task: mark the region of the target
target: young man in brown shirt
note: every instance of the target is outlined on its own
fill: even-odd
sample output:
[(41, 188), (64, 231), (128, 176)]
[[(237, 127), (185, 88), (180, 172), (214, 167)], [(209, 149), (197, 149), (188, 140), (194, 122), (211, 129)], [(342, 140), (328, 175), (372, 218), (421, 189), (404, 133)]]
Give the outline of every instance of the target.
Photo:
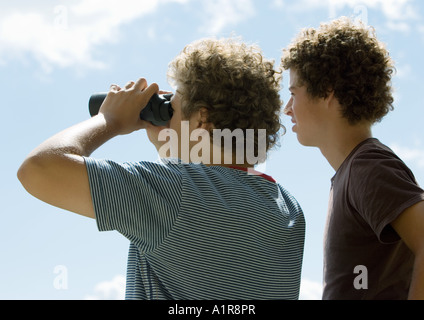
[(301, 145), (318, 147), (336, 172), (332, 180), (324, 244), (324, 280), (323, 299), (424, 299), (424, 191), (419, 186), (409, 168), (386, 146), (372, 136), (371, 126), (382, 119), (393, 107), (390, 81), (394, 67), (387, 51), (377, 39), (373, 31), (363, 25), (355, 24), (346, 17), (322, 25), (317, 29), (305, 29), (284, 52), (282, 59), (283, 68), (290, 71), (290, 87), (291, 97), (284, 112), (292, 118), (293, 128)]

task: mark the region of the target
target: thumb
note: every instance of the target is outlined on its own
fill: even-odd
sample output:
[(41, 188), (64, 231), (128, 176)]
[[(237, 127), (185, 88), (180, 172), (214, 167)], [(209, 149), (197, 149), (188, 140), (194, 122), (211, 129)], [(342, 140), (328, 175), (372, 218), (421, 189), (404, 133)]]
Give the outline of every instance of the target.
[[(143, 110), (147, 105), (149, 101), (152, 97), (153, 95), (158, 93), (159, 89), (159, 88), (158, 84), (154, 83), (152, 83), (152, 84), (140, 92), (140, 104), (138, 105), (142, 106)], [(146, 129), (150, 124), (151, 126), (150, 122), (143, 120), (139, 118), (138, 121), (139, 129)]]
[(140, 104), (138, 105), (142, 106), (142, 108), (146, 107), (146, 106), (153, 95), (158, 93), (159, 91), (159, 87), (156, 83), (152, 83), (152, 84), (140, 92)]
[(147, 87), (143, 92), (144, 93), (148, 95), (149, 99), (155, 94), (159, 92), (159, 87), (157, 83), (153, 83)]

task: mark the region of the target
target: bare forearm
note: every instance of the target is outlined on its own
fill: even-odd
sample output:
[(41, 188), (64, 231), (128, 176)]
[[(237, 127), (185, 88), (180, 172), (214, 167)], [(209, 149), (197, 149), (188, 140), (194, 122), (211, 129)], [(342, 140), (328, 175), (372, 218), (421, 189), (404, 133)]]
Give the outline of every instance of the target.
[(34, 196), (43, 201), (59, 207), (91, 217), (95, 217), (91, 202), (90, 193), (88, 187), (88, 179), (83, 156), (88, 156), (95, 150), (107, 141), (116, 135), (112, 129), (106, 125), (103, 117), (100, 115), (69, 128), (51, 137), (36, 148), (30, 153), (21, 166), (18, 172), (18, 177), (25, 189)]
[(29, 157), (74, 155), (79, 156), (89, 156), (94, 151), (117, 134), (114, 130), (107, 125), (105, 119), (101, 114), (88, 120), (75, 125), (53, 136), (41, 144), (30, 153)]
[(116, 135), (108, 126), (102, 114), (68, 128), (46, 140), (37, 147), (28, 155), (18, 171), (18, 177), (25, 188), (29, 191), (35, 185), (47, 180), (50, 175), (56, 174), (66, 167), (68, 164), (83, 163), (83, 156), (88, 156), (95, 150), (107, 141)]
[(83, 156), (90, 156), (92, 152), (112, 138), (118, 135), (127, 134), (146, 127), (146, 123), (140, 119), (139, 115), (141, 110), (147, 103), (150, 98), (157, 90), (157, 85), (147, 86), (146, 80), (142, 78), (136, 83), (132, 82), (126, 85), (126, 90), (121, 90), (118, 86), (113, 86), (102, 106), (98, 115), (71, 127), (53, 136), (41, 144), (30, 153), (21, 166), (18, 172), (18, 178), (27, 191), (41, 200), (61, 208), (94, 218), (94, 211), (89, 187), (88, 174)]
[(415, 260), (413, 274), (411, 282), (410, 290), (408, 299), (411, 300), (424, 300), (424, 250), (420, 253), (415, 255)]

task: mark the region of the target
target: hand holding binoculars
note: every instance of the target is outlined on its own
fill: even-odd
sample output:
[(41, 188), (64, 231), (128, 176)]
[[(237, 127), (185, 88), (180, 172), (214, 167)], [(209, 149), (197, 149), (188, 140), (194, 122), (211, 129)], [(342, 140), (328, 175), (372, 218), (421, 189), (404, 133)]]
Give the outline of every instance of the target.
[[(165, 126), (172, 117), (173, 111), (170, 100), (173, 94), (165, 94), (161, 95), (155, 94), (149, 101), (145, 108), (140, 112), (140, 118), (144, 120), (149, 121), (156, 126)], [(101, 106), (107, 95), (107, 93), (97, 93), (92, 95), (89, 100), (89, 111), (91, 116), (97, 115)]]

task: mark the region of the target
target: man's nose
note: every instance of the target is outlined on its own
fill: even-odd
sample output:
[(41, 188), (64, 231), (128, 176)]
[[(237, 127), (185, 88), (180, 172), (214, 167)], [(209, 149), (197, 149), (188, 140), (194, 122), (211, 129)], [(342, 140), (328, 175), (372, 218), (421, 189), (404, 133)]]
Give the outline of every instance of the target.
[(290, 116), (292, 113), (292, 98), (290, 98), (290, 99), (286, 105), (283, 111), (284, 114)]

